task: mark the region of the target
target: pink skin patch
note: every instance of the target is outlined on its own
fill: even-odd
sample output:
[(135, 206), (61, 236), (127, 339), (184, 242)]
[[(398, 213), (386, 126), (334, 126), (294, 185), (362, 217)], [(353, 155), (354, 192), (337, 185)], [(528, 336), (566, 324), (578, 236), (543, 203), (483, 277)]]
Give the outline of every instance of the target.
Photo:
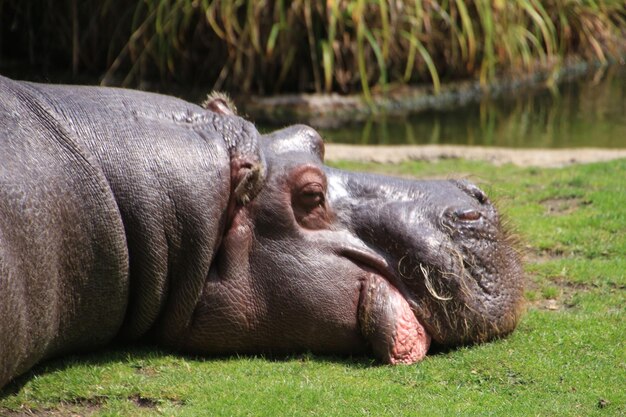
[(398, 291), (394, 289), (389, 296), (400, 298), (393, 303), (397, 306), (395, 329), (395, 336), (387, 362), (391, 364), (411, 364), (420, 361), (425, 357), (430, 345), (431, 339), (423, 327), (416, 318), (406, 300), (402, 297)]
[(369, 341), (375, 354), (384, 362), (391, 364), (411, 364), (422, 360), (429, 349), (431, 338), (417, 319), (406, 300), (398, 290), (381, 277), (375, 274), (371, 274), (363, 285), (359, 309), (359, 320), (362, 332)]

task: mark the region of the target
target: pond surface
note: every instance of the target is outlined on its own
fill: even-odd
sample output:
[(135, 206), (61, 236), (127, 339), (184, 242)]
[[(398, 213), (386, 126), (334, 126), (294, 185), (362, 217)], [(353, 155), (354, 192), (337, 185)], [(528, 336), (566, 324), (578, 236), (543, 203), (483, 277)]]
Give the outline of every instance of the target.
[(544, 89), (534, 91), (516, 92), (514, 97), (504, 97), (468, 104), (451, 110), (429, 111), (403, 117), (382, 117), (365, 123), (349, 125), (339, 129), (320, 131), (327, 142), (361, 144), (446, 144), (491, 146), (521, 148), (558, 148), (581, 147), (626, 148), (626, 66), (611, 67), (604, 73), (592, 74), (584, 78), (560, 84), (555, 91)]

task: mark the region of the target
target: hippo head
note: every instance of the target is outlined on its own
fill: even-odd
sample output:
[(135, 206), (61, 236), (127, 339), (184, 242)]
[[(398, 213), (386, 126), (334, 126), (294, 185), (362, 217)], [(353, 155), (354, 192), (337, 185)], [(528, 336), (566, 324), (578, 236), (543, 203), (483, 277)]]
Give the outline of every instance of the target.
[(518, 257), (501, 225), (498, 213), (485, 194), (473, 184), (463, 181), (413, 181), (375, 175), (351, 173), (323, 166), (324, 144), (318, 133), (307, 126), (293, 126), (261, 137), (266, 167), (258, 194), (246, 204), (240, 204), (232, 210), (221, 246), (195, 316), (196, 335), (189, 341), (189, 349), (206, 352), (252, 351), (287, 352), (298, 350), (333, 353), (352, 353), (372, 350), (382, 361), (390, 363), (413, 363), (424, 357), (431, 342), (446, 346), (485, 341), (511, 332), (519, 319), (522, 300), (522, 271)]

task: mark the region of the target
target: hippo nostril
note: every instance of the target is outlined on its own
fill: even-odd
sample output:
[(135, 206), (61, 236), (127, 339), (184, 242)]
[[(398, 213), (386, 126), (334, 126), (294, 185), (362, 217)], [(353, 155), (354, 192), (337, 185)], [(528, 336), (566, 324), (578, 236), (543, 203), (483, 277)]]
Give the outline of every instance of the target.
[(454, 213), (455, 218), (459, 220), (466, 221), (474, 221), (478, 220), (482, 217), (481, 213), (475, 210), (471, 209), (459, 209), (461, 210), (456, 210)]

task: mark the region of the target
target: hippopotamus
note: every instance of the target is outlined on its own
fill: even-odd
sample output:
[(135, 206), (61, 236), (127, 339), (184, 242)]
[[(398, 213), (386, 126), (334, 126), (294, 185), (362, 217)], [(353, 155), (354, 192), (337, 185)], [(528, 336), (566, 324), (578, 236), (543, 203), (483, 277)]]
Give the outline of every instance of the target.
[(263, 135), (217, 96), (203, 107), (166, 95), (115, 88), (50, 85), (0, 79), (0, 387), (46, 358), (139, 340), (182, 352), (206, 355), (241, 353), (289, 354), (305, 351), (322, 354), (370, 354), (387, 364), (410, 364), (420, 361), (432, 345), (443, 347), (487, 341), (509, 334), (516, 326), (522, 310), (523, 273), (517, 251), (492, 202), (480, 188), (465, 180), (414, 180), (345, 171), (324, 166), (324, 141), (314, 129), (300, 124)]

